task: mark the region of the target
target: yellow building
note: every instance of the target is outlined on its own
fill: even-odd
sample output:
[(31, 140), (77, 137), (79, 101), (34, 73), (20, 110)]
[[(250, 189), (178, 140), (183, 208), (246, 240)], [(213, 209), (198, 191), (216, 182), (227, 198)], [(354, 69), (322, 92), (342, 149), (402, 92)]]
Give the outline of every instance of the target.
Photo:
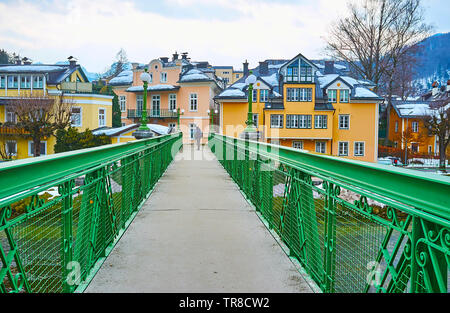
[(196, 126), (200, 127), (204, 134), (202, 142), (206, 144), (210, 123), (210, 117), (208, 112), (214, 112), (216, 108), (213, 98), (222, 90), (220, 82), (212, 69), (207, 62), (191, 62), (184, 52), (181, 58), (175, 53), (172, 59), (165, 57), (153, 60), (146, 64), (132, 63), (132, 70), (124, 71), (109, 81), (119, 99), (119, 103), (122, 113), (122, 126), (140, 123), (143, 107), (143, 83), (140, 78), (146, 67), (151, 78), (147, 91), (147, 115), (149, 124), (157, 124), (173, 128), (177, 126), (177, 108), (182, 114), (180, 118), (180, 129), (183, 133), (183, 143), (194, 143), (193, 135)]
[(226, 86), (230, 86), (229, 85), (234, 83), (243, 77), (243, 71), (238, 70), (234, 70), (233, 66), (214, 66), (215, 74), (216, 76), (221, 78)]
[[(369, 89), (375, 87), (369, 82), (360, 80), (326, 71), (320, 72), (317, 66), (300, 54), (290, 60), (266, 60), (253, 70), (253, 74), (258, 77), (253, 92), (253, 119), (262, 136), (262, 140), (267, 142), (314, 152), (371, 162), (377, 162), (378, 124), (378, 104), (383, 100)], [(220, 127), (223, 134), (236, 137), (242, 132), (246, 125), (248, 88), (244, 81), (248, 74), (244, 63), (244, 77), (214, 98), (220, 105)], [(328, 70), (335, 66), (327, 66)]]
[[(72, 126), (81, 131), (112, 125), (112, 96), (93, 93), (92, 86), (83, 71), (81, 66), (77, 64), (75, 59), (69, 58), (69, 64), (59, 64), (51, 65), (24, 63), (0, 65), (0, 148), (15, 159), (20, 159), (32, 157), (34, 153), (33, 143), (24, 131), (15, 127), (17, 116), (8, 109), (21, 97), (40, 97), (44, 96), (56, 99), (61, 97), (71, 105), (72, 115)], [(41, 139), (41, 155), (53, 154), (56, 141), (54, 136)]]

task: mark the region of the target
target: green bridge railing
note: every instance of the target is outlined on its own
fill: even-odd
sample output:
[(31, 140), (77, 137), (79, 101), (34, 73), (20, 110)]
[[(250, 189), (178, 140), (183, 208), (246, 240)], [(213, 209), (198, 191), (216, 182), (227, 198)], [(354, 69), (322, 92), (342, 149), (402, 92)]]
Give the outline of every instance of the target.
[(446, 293), (449, 289), (450, 251), (450, 178), (386, 166), (303, 152), (299, 150), (223, 136), (210, 133), (209, 144), (219, 161), (265, 220), (270, 228), (274, 230), (289, 249), (289, 253), (298, 260), (310, 276), (324, 292), (439, 292)]
[(10, 162), (0, 166), (0, 292), (78, 292), (83, 290), (133, 219), (182, 144), (181, 132), (149, 139), (57, 154), (49, 156)]

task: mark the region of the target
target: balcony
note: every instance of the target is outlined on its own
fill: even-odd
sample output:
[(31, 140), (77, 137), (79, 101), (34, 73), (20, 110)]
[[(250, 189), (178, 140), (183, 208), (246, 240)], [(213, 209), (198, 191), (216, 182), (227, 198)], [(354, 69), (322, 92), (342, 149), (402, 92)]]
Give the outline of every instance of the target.
[(61, 90), (65, 92), (76, 93), (92, 93), (93, 91), (92, 87), (92, 83), (78, 82), (62, 82), (61, 85)]
[[(147, 110), (147, 117), (150, 118), (177, 118), (177, 113), (167, 109), (162, 109), (156, 110), (150, 109), (152, 110)], [(141, 118), (142, 116), (142, 110), (131, 109), (127, 109), (127, 117), (130, 118)]]
[(8, 135), (12, 136), (19, 135), (25, 135), (30, 134), (27, 132), (23, 130), (25, 129), (10, 125), (4, 125), (0, 126), (0, 135)]

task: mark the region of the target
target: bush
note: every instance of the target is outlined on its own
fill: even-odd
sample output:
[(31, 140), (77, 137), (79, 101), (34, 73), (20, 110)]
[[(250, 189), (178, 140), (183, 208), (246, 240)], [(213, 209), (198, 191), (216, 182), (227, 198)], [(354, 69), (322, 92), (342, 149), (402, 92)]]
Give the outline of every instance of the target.
[(88, 129), (81, 133), (75, 128), (71, 127), (66, 130), (58, 130), (56, 133), (56, 143), (54, 147), (56, 153), (76, 150), (104, 145), (111, 144), (111, 138), (107, 136), (103, 135), (96, 136)]

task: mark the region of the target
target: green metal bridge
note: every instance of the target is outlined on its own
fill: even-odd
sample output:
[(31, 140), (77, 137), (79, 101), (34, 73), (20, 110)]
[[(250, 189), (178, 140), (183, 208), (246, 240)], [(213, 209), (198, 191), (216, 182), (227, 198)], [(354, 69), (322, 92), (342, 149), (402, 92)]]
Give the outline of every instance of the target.
[[(133, 279), (146, 278), (138, 283), (131, 278), (130, 286), (139, 286), (145, 290), (145, 285), (166, 286), (164, 292), (179, 284), (175, 278), (185, 275), (193, 279), (204, 275), (203, 269), (212, 269), (211, 260), (225, 259), (235, 276), (227, 276), (241, 292), (254, 291), (238, 280), (251, 280), (254, 285), (262, 286), (264, 279), (281, 291), (304, 292), (429, 292), (448, 293), (450, 272), (450, 179), (420, 172), (308, 153), (292, 149), (213, 134), (208, 135), (211, 160), (199, 160), (197, 174), (180, 166), (164, 174), (183, 146), (180, 132), (172, 135), (0, 164), (0, 291), (8, 293), (42, 293), (120, 290), (123, 272), (136, 272)], [(196, 219), (188, 220), (166, 215), (158, 218), (151, 214), (170, 200), (173, 212), (186, 203), (199, 207)], [(211, 204), (195, 192), (195, 183), (187, 193), (176, 182), (181, 178), (201, 183), (220, 195)], [(198, 289), (193, 281), (182, 281), (186, 290), (201, 291), (221, 279), (208, 279)], [(276, 238), (289, 256), (279, 257), (272, 243)], [(173, 224), (172, 233), (165, 227), (150, 236), (150, 232), (163, 223)], [(166, 269), (171, 269), (172, 281), (157, 275)], [(196, 242), (166, 243), (176, 236), (177, 240), (196, 238)], [(149, 261), (146, 274), (133, 265)], [(174, 255), (185, 255), (180, 264), (171, 264)], [(207, 214), (211, 210), (220, 215), (220, 224)], [(196, 267), (188, 273), (181, 268), (183, 264)], [(295, 271), (289, 261), (295, 262), (300, 270)], [(115, 268), (124, 256), (132, 256)], [(287, 272), (295, 272), (287, 284)], [(212, 241), (218, 246), (203, 246)], [(116, 290), (104, 282), (111, 281)], [(229, 183), (217, 183), (228, 178)], [(222, 286), (220, 290), (231, 291)]]

